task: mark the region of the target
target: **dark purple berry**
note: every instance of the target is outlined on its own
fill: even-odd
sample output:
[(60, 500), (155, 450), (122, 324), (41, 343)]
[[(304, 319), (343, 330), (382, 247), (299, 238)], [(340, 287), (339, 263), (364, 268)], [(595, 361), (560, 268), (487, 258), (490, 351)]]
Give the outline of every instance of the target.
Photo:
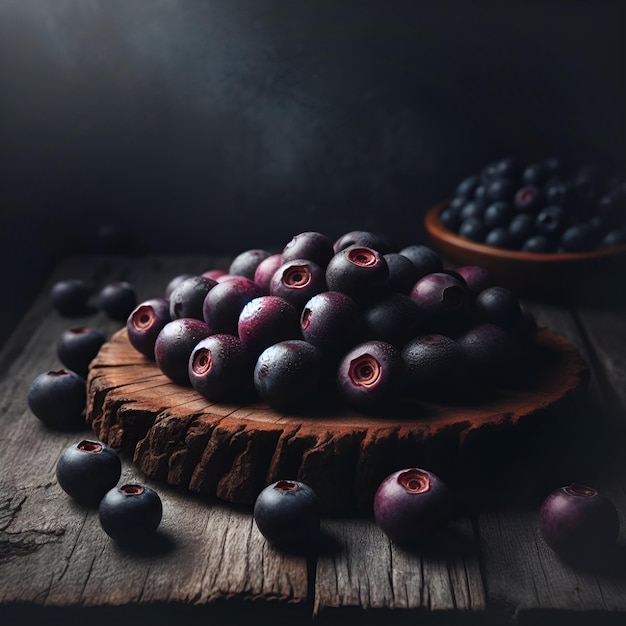
[(280, 480), (266, 487), (259, 493), (254, 506), (253, 515), (257, 528), (267, 541), (281, 549), (307, 552), (317, 541), (320, 529), (320, 507), (316, 493), (307, 485), (295, 480)]
[(51, 301), (56, 310), (62, 315), (67, 317), (85, 315), (88, 301), (92, 291), (82, 279), (69, 279), (56, 282), (51, 289), (50, 295)]
[(207, 270), (202, 272), (201, 276), (214, 280), (218, 283), (218, 279), (227, 275), (227, 271), (222, 269), (213, 269)]
[(508, 227), (509, 232), (518, 248), (522, 246), (524, 242), (536, 234), (535, 220), (535, 216), (525, 213), (521, 213), (513, 217)]
[(588, 251), (593, 249), (595, 241), (593, 229), (591, 225), (587, 224), (576, 224), (565, 229), (560, 238), (560, 247), (565, 252), (571, 253)]
[(307, 231), (294, 236), (286, 245), (282, 252), (282, 257), (283, 263), (294, 260), (301, 259), (306, 259), (325, 269), (328, 263), (334, 254), (333, 242), (325, 235), (321, 233), (312, 231)]
[(497, 178), (506, 179), (510, 179), (514, 182), (521, 174), (521, 168), (518, 160), (514, 157), (506, 157), (494, 163), (493, 172)]
[(420, 317), (429, 328), (445, 328), (452, 324), (459, 322), (468, 314), (470, 305), (470, 296), (466, 283), (449, 273), (443, 272), (436, 272), (425, 276), (416, 283), (411, 291), (410, 296), (416, 303)]
[(380, 340), (391, 344), (401, 349), (407, 341), (416, 335), (421, 321), (419, 311), (415, 302), (407, 295), (399, 293), (392, 293), (368, 305), (364, 312), (364, 340)]
[(412, 244), (401, 249), (399, 254), (410, 259), (417, 268), (419, 273), (418, 278), (439, 271), (443, 268), (443, 262), (438, 253), (428, 246), (417, 244)]
[(485, 203), (475, 200), (467, 203), (460, 209), (459, 215), (461, 222), (471, 218), (475, 218), (482, 219), (486, 211)]
[(552, 169), (548, 167), (546, 163), (539, 162), (541, 163), (534, 163), (526, 167), (522, 175), (522, 180), (527, 185), (537, 187), (542, 187), (553, 174)]
[(446, 523), (451, 509), (451, 495), (445, 483), (433, 473), (419, 468), (408, 468), (394, 472), (382, 481), (376, 492), (374, 502), (374, 513), (376, 521), (385, 534), (396, 544), (406, 546), (414, 545), (432, 532)]
[(611, 230), (605, 234), (600, 243), (600, 248), (608, 248), (616, 246), (621, 246), (626, 244), (626, 226), (621, 228)]
[(475, 188), (473, 199), (477, 201), (484, 207), (487, 201), (486, 192), (486, 188), (485, 184), (480, 184)]
[(413, 262), (406, 256), (399, 253), (389, 253), (383, 256), (389, 268), (389, 279), (388, 286), (391, 291), (404, 294), (408, 294), (415, 283), (422, 275)]
[(472, 197), (476, 188), (480, 183), (480, 178), (476, 175), (472, 175), (467, 177), (460, 182), (456, 190), (455, 196), (461, 198), (468, 199)]
[(449, 206), (442, 210), (439, 216), (439, 221), (448, 229), (453, 231), (457, 231), (459, 227), (462, 220), (460, 215), (460, 211), (453, 209)]
[(513, 206), (509, 203), (505, 202), (496, 202), (489, 205), (484, 211), (483, 220), (486, 227), (490, 229), (507, 226), (515, 213)]
[(200, 275), (185, 279), (171, 292), (169, 300), (169, 311), (171, 319), (183, 318), (183, 317), (203, 320), (203, 306), (206, 296), (210, 290), (218, 284), (216, 280)]
[(513, 328), (518, 327), (521, 322), (522, 316), (522, 311), (518, 297), (509, 289), (502, 286), (491, 286), (479, 293), (475, 299), (474, 304), (474, 308), (476, 315), (481, 322), (487, 322), (502, 326), (506, 328)]
[(362, 309), (347, 294), (335, 291), (325, 291), (314, 296), (305, 305), (300, 316), (300, 328), (303, 338), (320, 349), (323, 353), (335, 356), (353, 346), (362, 339), (363, 325)]
[(252, 374), (254, 366), (254, 359), (238, 337), (225, 334), (216, 334), (204, 338), (196, 345), (191, 354), (189, 361), (188, 371), (190, 382), (193, 388), (204, 397), (214, 402), (242, 397), (248, 394), (252, 385)]
[(597, 208), (598, 214), (608, 226), (610, 228), (614, 228), (620, 226), (623, 222), (624, 217), (624, 212), (626, 208), (626, 190), (620, 188), (606, 194), (599, 199)]
[(74, 427), (85, 423), (83, 414), (86, 406), (86, 380), (71, 370), (61, 369), (40, 374), (34, 379), (29, 388), (27, 397), (29, 407), (33, 414), (48, 427), (62, 429)]
[(162, 373), (175, 382), (184, 385), (190, 385), (188, 370), (189, 358), (195, 346), (203, 339), (213, 333), (209, 327), (203, 322), (194, 318), (179, 318), (166, 324), (158, 335), (155, 342), (154, 351), (156, 363)]
[(254, 277), (254, 282), (260, 286), (265, 294), (269, 294), (271, 280), (275, 272), (283, 263), (281, 254), (274, 254), (262, 261), (256, 269)]
[(288, 340), (273, 345), (264, 350), (260, 355), (254, 368), (254, 385), (260, 397), (273, 408), (280, 411), (289, 411), (306, 407), (311, 401), (318, 388), (322, 371), (322, 354), (314, 345), (302, 340)]
[(125, 281), (117, 281), (107, 285), (98, 293), (98, 305), (105, 313), (109, 318), (115, 321), (126, 321), (128, 317), (137, 304), (137, 298), (134, 286)]
[(460, 236), (480, 243), (484, 241), (488, 231), (482, 219), (474, 217), (463, 220), (459, 227), (458, 234)]
[(350, 231), (337, 239), (333, 245), (335, 254), (349, 247), (355, 246), (369, 248), (373, 249), (384, 255), (389, 251), (389, 244), (383, 237), (374, 233), (367, 231)]
[(498, 178), (493, 180), (486, 185), (485, 195), (488, 202), (504, 201), (508, 201), (512, 200), (516, 186), (514, 180), (507, 178)]
[(535, 224), (538, 232), (547, 236), (553, 237), (560, 234), (564, 230), (567, 225), (566, 213), (560, 206), (550, 206), (541, 210), (537, 215)]
[(305, 259), (295, 259), (282, 264), (275, 272), (270, 283), (270, 295), (282, 298), (290, 303), (300, 312), (305, 303), (316, 294), (327, 290), (326, 279), (324, 269), (312, 261)]
[(228, 270), (228, 274), (235, 276), (243, 276), (251, 280), (254, 280), (255, 271), (260, 263), (265, 259), (272, 255), (270, 252), (262, 249), (251, 249), (243, 252), (236, 256), (231, 263)]
[(482, 323), (470, 329), (457, 338), (457, 341), (465, 353), (466, 369), (469, 376), (478, 379), (487, 379), (496, 374), (500, 375), (509, 367), (514, 358), (513, 342), (508, 332), (500, 326), (489, 323)]
[(78, 327), (64, 330), (57, 341), (57, 355), (62, 364), (67, 368), (74, 371), (82, 377), (86, 379), (88, 373), (89, 365), (98, 353), (101, 346), (105, 343), (106, 339), (105, 335), (100, 331), (94, 328), (88, 327)]
[(171, 321), (169, 303), (168, 299), (156, 297), (145, 301), (139, 304), (131, 313), (128, 318), (126, 326), (129, 340), (131, 344), (136, 350), (150, 359), (155, 360), (154, 347), (158, 335), (166, 324)]
[(466, 283), (469, 294), (472, 299), (476, 297), (476, 295), (488, 287), (492, 286), (494, 282), (494, 279), (492, 275), (486, 268), (480, 266), (470, 265), (468, 266), (461, 266), (456, 268), (456, 271), (462, 276)]
[(330, 261), (326, 269), (326, 281), (329, 291), (342, 291), (357, 301), (375, 298), (388, 288), (389, 269), (383, 256), (377, 251), (368, 247), (350, 246), (337, 253)]
[(521, 247), (522, 251), (534, 253), (553, 253), (556, 249), (556, 245), (553, 239), (543, 234), (538, 234), (532, 236), (525, 241)]
[(544, 501), (539, 512), (539, 524), (544, 537), (550, 547), (566, 559), (581, 560), (596, 560), (605, 557), (615, 546), (619, 530), (619, 519), (616, 509), (610, 500), (590, 486), (573, 483), (553, 491)]
[(452, 338), (442, 334), (432, 333), (415, 337), (405, 344), (402, 350), (402, 356), (406, 365), (407, 381), (411, 386), (416, 386), (415, 393), (421, 393), (425, 390), (439, 389), (453, 386), (464, 366), (465, 356), (461, 346)]
[(224, 273), (214, 278), (215, 281), (219, 283), (226, 282), (232, 280), (237, 280), (241, 279), (250, 280), (246, 278), (241, 276), (229, 274), (230, 273)]
[(264, 295), (263, 289), (253, 281), (243, 276), (234, 276), (220, 282), (208, 292), (203, 305), (203, 318), (211, 330), (215, 333), (223, 333), (237, 335), (238, 321), (243, 307), (254, 298)]
[(127, 483), (109, 490), (102, 499), (99, 506), (99, 520), (104, 531), (114, 540), (122, 543), (144, 541), (157, 529), (161, 521), (163, 509), (161, 499), (156, 491), (145, 485), (138, 483)]
[(102, 442), (93, 440), (85, 439), (65, 449), (58, 461), (56, 467), (56, 476), (59, 484), (64, 491), (75, 500), (88, 504), (97, 504), (108, 491), (116, 485), (121, 475), (122, 466), (118, 454), (111, 448)]
[(183, 273), (173, 277), (167, 284), (164, 291), (164, 295), (165, 299), (169, 299), (171, 294), (177, 286), (185, 280), (194, 276), (194, 274), (188, 273)]
[(545, 201), (541, 190), (536, 187), (530, 186), (520, 188), (516, 193), (514, 201), (516, 207), (520, 212), (532, 214), (536, 214), (538, 210), (542, 207)]
[(396, 398), (405, 383), (405, 369), (400, 351), (391, 344), (381, 341), (367, 341), (354, 347), (342, 358), (337, 371), (337, 383), (341, 398), (351, 407), (364, 412), (375, 412)]
[(510, 234), (507, 228), (501, 227), (497, 227), (490, 230), (485, 237), (484, 242), (487, 245), (499, 248), (508, 249), (516, 248), (514, 239)]
[(263, 350), (273, 344), (290, 339), (301, 339), (300, 326), (300, 311), (291, 304), (281, 297), (268, 295), (256, 298), (247, 303), (242, 310), (238, 323), (238, 336), (244, 346), (252, 353), (258, 356)]
[(496, 170), (497, 165), (497, 161), (492, 161), (483, 166), (480, 173), (480, 179), (482, 184), (488, 183), (490, 181), (498, 177)]

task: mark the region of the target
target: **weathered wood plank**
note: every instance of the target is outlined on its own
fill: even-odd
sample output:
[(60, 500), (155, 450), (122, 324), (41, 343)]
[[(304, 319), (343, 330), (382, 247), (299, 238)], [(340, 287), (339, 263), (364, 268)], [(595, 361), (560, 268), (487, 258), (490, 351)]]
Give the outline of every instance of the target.
[(351, 607), (366, 609), (392, 609), (397, 610), (414, 609), (441, 614), (454, 611), (466, 613), (484, 611), (486, 602), (480, 574), (477, 551), (471, 526), (467, 519), (461, 519), (431, 537), (420, 550), (411, 551), (398, 547), (390, 541), (371, 518), (328, 520), (324, 526), (333, 547), (318, 557), (314, 609), (318, 613)]
[[(562, 561), (545, 543), (538, 525), (538, 514), (541, 503), (551, 490), (574, 480), (591, 484), (610, 497), (618, 509), (622, 520), (626, 519), (626, 499), (613, 461), (607, 453), (613, 432), (606, 407), (602, 405), (602, 373), (595, 368), (596, 357), (588, 352), (591, 345), (580, 329), (580, 324), (573, 312), (561, 307), (531, 304), (539, 320), (569, 338), (592, 367), (588, 397), (580, 404), (578, 417), (571, 423), (575, 426), (574, 432), (557, 433), (552, 447), (555, 455), (566, 444), (565, 454), (560, 455), (563, 462), (562, 471), (546, 483), (544, 492), (537, 491), (533, 497), (517, 503), (512, 499), (508, 507), (495, 506), (493, 510), (480, 512), (476, 521), (488, 604), (514, 614), (520, 621), (540, 612), (570, 611), (579, 618), (594, 611), (626, 613), (626, 563), (622, 556), (625, 536), (623, 528), (614, 559), (603, 571), (587, 571)], [(551, 447), (546, 447), (545, 454), (552, 454)]]
[[(593, 346), (594, 355), (597, 365), (602, 371), (603, 378), (601, 385), (602, 391), (608, 401), (616, 402), (616, 409), (626, 409), (626, 306), (598, 308), (586, 306), (578, 309), (577, 316), (588, 338), (588, 344)], [(623, 421), (626, 428), (626, 420)]]

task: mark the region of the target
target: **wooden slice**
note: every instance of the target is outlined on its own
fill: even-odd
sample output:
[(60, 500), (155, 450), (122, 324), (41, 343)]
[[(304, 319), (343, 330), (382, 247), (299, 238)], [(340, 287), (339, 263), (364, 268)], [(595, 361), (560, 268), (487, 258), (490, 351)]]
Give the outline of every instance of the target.
[(557, 416), (567, 421), (572, 402), (587, 381), (587, 368), (569, 341), (543, 327), (537, 334), (537, 356), (523, 376), (515, 376), (510, 384), (489, 388), (479, 396), (400, 403), (383, 415), (369, 416), (342, 409), (307, 415), (281, 414), (262, 404), (217, 404), (209, 402), (191, 388), (172, 383), (158, 368), (130, 345), (125, 328), (116, 333), (92, 362), (88, 379), (87, 419), (97, 437), (114, 447), (132, 451), (135, 463), (146, 475), (195, 492), (219, 497), (229, 502), (250, 505), (264, 486), (278, 479), (299, 479), (312, 486), (329, 509), (340, 510), (370, 507), (379, 482), (391, 472), (404, 467), (425, 467), (456, 486), (473, 483), (472, 473), (493, 474), (499, 461), (510, 461), (511, 451), (538, 425), (549, 423)]

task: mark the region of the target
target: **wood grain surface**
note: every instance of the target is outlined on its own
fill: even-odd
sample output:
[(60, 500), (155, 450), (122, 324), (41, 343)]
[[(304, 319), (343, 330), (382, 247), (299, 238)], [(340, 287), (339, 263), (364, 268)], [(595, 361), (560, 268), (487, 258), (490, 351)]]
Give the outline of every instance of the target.
[[(122, 453), (124, 478), (143, 480), (158, 490), (164, 504), (164, 519), (154, 542), (124, 550), (102, 532), (95, 509), (76, 505), (61, 490), (53, 473), (60, 454), (69, 445), (92, 432), (87, 426), (73, 433), (46, 429), (29, 411), (25, 396), (31, 382), (40, 372), (59, 367), (55, 343), (65, 327), (89, 325), (102, 329), (110, 339), (122, 327), (99, 312), (77, 319), (62, 318), (51, 308), (47, 290), (57, 278), (84, 277), (96, 288), (120, 278), (134, 283), (142, 300), (161, 292), (172, 275), (186, 271), (200, 273), (218, 262), (209, 258), (123, 258), (87, 257), (68, 259), (56, 269), (41, 294), (0, 354), (0, 623), (127, 624), (148, 621), (159, 624), (183, 619), (187, 624), (224, 623), (332, 623), (519, 624), (618, 624), (626, 621), (626, 475), (620, 427), (625, 426), (624, 311), (527, 303), (541, 322), (568, 338), (591, 366), (590, 393), (566, 411), (566, 429), (558, 419), (544, 437), (529, 439), (527, 452), (480, 502), (459, 502), (453, 521), (417, 550), (402, 550), (388, 541), (369, 514), (323, 516), (323, 543), (313, 555), (285, 554), (270, 547), (256, 529), (249, 508), (170, 486), (161, 468), (155, 477), (147, 476), (128, 453)], [(538, 508), (547, 490), (573, 480), (588, 481), (607, 493), (619, 511), (622, 528), (614, 556), (602, 568), (587, 570), (564, 562), (545, 545), (538, 527)], [(554, 476), (532, 470), (553, 459)], [(534, 489), (521, 491), (540, 475)]]

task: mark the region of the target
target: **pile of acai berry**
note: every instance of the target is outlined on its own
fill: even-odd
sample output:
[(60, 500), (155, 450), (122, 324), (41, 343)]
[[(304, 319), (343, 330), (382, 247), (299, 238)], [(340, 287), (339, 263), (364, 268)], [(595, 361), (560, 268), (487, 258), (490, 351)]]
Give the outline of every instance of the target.
[[(428, 246), (415, 244), (395, 251), (378, 235), (362, 231), (349, 232), (334, 241), (318, 231), (298, 233), (278, 254), (256, 248), (238, 254), (227, 269), (208, 269), (200, 275), (176, 275), (161, 294), (137, 304), (132, 284), (112, 283), (99, 294), (99, 305), (110, 317), (125, 322), (129, 343), (174, 383), (192, 387), (211, 402), (261, 400), (281, 412), (297, 412), (323, 401), (362, 412), (385, 415), (387, 409), (402, 398), (417, 399), (434, 396), (439, 400), (480, 387), (486, 389), (533, 358), (537, 324), (510, 289), (495, 284), (486, 269), (475, 266), (445, 268), (440, 256)], [(55, 469), (60, 486), (74, 499), (97, 503), (104, 531), (123, 542), (150, 535), (160, 523), (162, 510), (159, 497), (141, 482), (117, 486), (121, 467), (115, 453), (102, 441), (83, 440), (66, 450)], [(376, 521), (393, 542), (413, 545), (450, 518), (452, 495), (443, 481), (425, 468), (400, 468), (380, 483), (372, 505)], [(105, 338), (85, 328), (69, 330), (59, 341), (59, 357), (67, 369), (41, 374), (30, 387), (28, 400), (32, 412), (50, 428), (85, 410), (85, 373)], [(254, 518), (259, 531), (279, 549), (314, 544), (320, 528), (320, 507), (314, 490), (291, 476), (264, 487), (255, 501)], [(567, 505), (554, 508), (552, 496), (542, 510), (541, 524), (549, 544), (561, 552), (592, 541), (594, 548), (615, 542), (617, 517), (612, 505), (590, 487), (571, 486), (561, 494)], [(58, 311), (66, 315), (84, 307), (90, 293), (80, 281), (62, 281), (53, 287), (52, 300)]]

